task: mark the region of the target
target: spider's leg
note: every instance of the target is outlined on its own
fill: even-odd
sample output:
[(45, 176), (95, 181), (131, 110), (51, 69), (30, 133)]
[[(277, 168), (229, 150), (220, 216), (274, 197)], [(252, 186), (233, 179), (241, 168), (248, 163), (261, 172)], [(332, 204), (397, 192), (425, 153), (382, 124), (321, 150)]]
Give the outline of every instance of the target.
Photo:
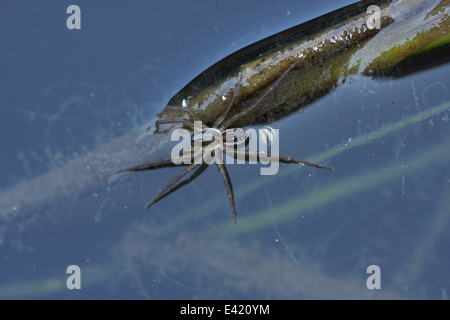
[(161, 124), (170, 124), (181, 123), (186, 126), (193, 130), (194, 126), (193, 127), (193, 122), (187, 119), (161, 119), (163, 120), (159, 120), (155, 121), (155, 127), (156, 125), (155, 133), (157, 133), (159, 132), (159, 128)]
[(232, 184), (227, 170), (225, 165), (223, 164), (216, 163), (218, 169), (223, 179), (226, 189), (227, 194), (230, 204), (232, 210), (233, 218), (236, 225), (237, 222), (236, 215), (236, 211), (235, 207), (233, 190), (232, 188)]
[(166, 107), (163, 111), (159, 116), (163, 113), (170, 110), (175, 111), (187, 113), (191, 118), (192, 119), (175, 118), (177, 119), (165, 119), (157, 120), (155, 123), (156, 128), (155, 133), (158, 133), (160, 124), (182, 123), (184, 125), (193, 131), (194, 129), (194, 124), (192, 118), (196, 121), (202, 121), (197, 113), (189, 109), (181, 107), (173, 106), (166, 106)]
[[(165, 158), (157, 160), (156, 160), (145, 163), (131, 167), (120, 170), (116, 172), (119, 173), (131, 171), (143, 171), (153, 169), (155, 169), (168, 166), (177, 166), (177, 164), (174, 164), (172, 158)], [(178, 160), (180, 160), (184, 163), (189, 160), (190, 158), (192, 162), (192, 154), (187, 155), (179, 157)], [(187, 162), (188, 165), (191, 162)], [(191, 153), (191, 150), (187, 150), (190, 151)]]
[[(288, 156), (278, 155), (279, 162), (286, 163), (290, 163), (299, 164), (321, 168), (331, 170), (333, 170), (333, 168), (328, 166), (312, 162), (291, 157)], [(271, 156), (270, 153), (268, 154), (269, 158)]]
[(242, 116), (247, 114), (250, 112), (260, 104), (268, 95), (272, 93), (282, 80), (287, 76), (289, 72), (297, 66), (301, 60), (297, 60), (297, 61), (290, 65), (275, 81), (273, 85), (268, 88), (265, 92), (254, 104), (242, 111), (236, 114), (235, 114), (230, 118), (223, 122), (222, 126), (226, 128), (230, 127), (230, 126)]
[(295, 158), (289, 156), (279, 155), (273, 155), (270, 153), (259, 152), (251, 151), (247, 151), (247, 150), (243, 152), (235, 152), (237, 158), (237, 156), (241, 157), (245, 157), (245, 159), (249, 159), (250, 156), (255, 157), (257, 157), (257, 160), (264, 160), (269, 161), (274, 159), (272, 158), (278, 158), (278, 161), (284, 163), (290, 163), (310, 166), (332, 170), (333, 170), (333, 168), (328, 166), (308, 161)]
[(187, 108), (180, 107), (174, 106), (166, 106), (166, 107), (162, 113), (163, 113), (170, 110), (175, 111), (184, 112), (188, 114), (193, 118), (198, 121), (202, 121), (201, 120), (197, 113)]
[[(229, 112), (234, 104), (237, 97), (240, 91), (241, 85), (242, 75), (240, 75), (238, 82), (238, 84), (235, 89), (233, 95), (232, 99), (231, 99), (229, 104), (227, 108), (224, 113), (223, 113), (218, 117), (214, 123), (213, 127), (217, 128), (221, 126)], [(222, 129), (225, 129), (225, 127), (222, 127)]]
[(198, 167), (201, 164), (194, 164), (196, 163), (192, 164), (181, 173), (172, 180), (157, 196), (157, 197), (146, 206), (147, 209), (152, 205), (158, 201), (165, 196), (166, 192), (178, 181), (191, 171)]
[(173, 187), (169, 190), (157, 200), (157, 201), (161, 200), (169, 195), (174, 192), (178, 190), (184, 186), (188, 184), (194, 180), (204, 172), (208, 166), (206, 163), (202, 163), (198, 169), (187, 179), (181, 182), (177, 185)]

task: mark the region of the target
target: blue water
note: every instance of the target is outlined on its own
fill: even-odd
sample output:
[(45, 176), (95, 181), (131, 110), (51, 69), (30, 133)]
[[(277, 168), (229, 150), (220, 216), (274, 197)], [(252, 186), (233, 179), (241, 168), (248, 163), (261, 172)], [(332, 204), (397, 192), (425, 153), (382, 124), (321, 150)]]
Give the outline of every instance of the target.
[[(13, 222), (0, 226), (0, 298), (131, 299), (225, 298), (230, 299), (371, 298), (445, 298), (450, 287), (447, 269), (450, 258), (447, 251), (450, 172), (447, 153), (440, 154), (427, 165), (408, 171), (422, 152), (436, 145), (448, 143), (450, 111), (442, 113), (326, 160), (335, 170), (306, 169), (288, 173), (282, 178), (259, 176), (259, 166), (238, 165), (228, 168), (233, 183), (239, 223), (235, 227), (221, 178), (216, 168), (209, 168), (199, 178), (146, 211), (143, 207), (181, 170), (169, 168), (137, 174), (113, 184), (68, 197)], [(2, 151), (0, 191), (61, 167), (70, 159), (81, 156), (152, 118), (174, 94), (200, 72), (228, 54), (271, 34), (351, 3), (347, 1), (315, 1), (313, 7), (308, 1), (257, 1), (244, 1), (182, 1), (78, 2), (82, 13), (81, 30), (69, 31), (66, 27), (66, 7), (73, 3), (62, 1), (19, 1), (0, 5), (2, 15), (0, 33), (1, 89), (0, 147)], [(309, 160), (336, 146), (346, 147), (359, 137), (430, 109), (449, 99), (449, 64), (396, 80), (356, 78), (306, 109), (271, 125), (280, 129), (280, 153)], [(381, 268), (381, 289), (371, 291), (366, 288), (367, 267), (374, 264)], [(70, 264), (81, 267), (81, 290), (68, 290), (66, 269)], [(391, 178), (370, 185), (365, 178), (392, 166), (396, 169)], [(337, 189), (352, 190), (335, 198), (329, 188), (350, 179), (352, 184)], [(262, 227), (246, 231), (252, 218), (270, 221)], [(324, 197), (315, 204), (305, 207), (315, 196)], [(302, 200), (293, 207), (284, 207), (296, 199)], [(280, 174), (287, 171), (289, 166), (280, 165)], [(248, 192), (251, 182), (259, 186)], [(229, 228), (221, 238), (222, 228)]]

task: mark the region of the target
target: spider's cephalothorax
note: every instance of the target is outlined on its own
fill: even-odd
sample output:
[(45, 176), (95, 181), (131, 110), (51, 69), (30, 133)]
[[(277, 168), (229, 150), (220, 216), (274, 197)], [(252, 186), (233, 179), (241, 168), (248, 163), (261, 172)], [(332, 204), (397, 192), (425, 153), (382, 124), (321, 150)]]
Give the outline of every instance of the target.
[[(227, 117), (230, 111), (236, 102), (240, 88), (240, 82), (236, 87), (229, 104), (224, 113), (219, 116), (210, 127), (203, 125), (199, 133), (195, 134), (195, 121), (201, 121), (199, 115), (186, 107), (168, 106), (164, 109), (164, 112), (171, 110), (188, 116), (183, 118), (164, 119), (156, 121), (155, 125), (157, 133), (161, 124), (173, 124), (180, 123), (191, 132), (191, 144), (194, 148), (190, 149), (188, 153), (180, 155), (181, 158), (189, 158), (194, 160), (186, 169), (172, 180), (146, 207), (147, 208), (184, 185), (190, 182), (202, 173), (207, 167), (207, 163), (197, 161), (202, 154), (207, 149), (214, 154), (215, 150), (219, 145), (214, 145), (210, 136), (205, 135), (208, 129), (212, 129), (220, 133), (223, 138), (222, 151), (231, 156), (247, 159), (251, 157), (261, 160), (272, 159), (272, 155), (268, 153), (243, 150), (236, 152), (235, 147), (247, 143), (249, 139), (247, 132), (242, 129), (232, 129), (228, 128), (241, 116), (247, 114), (259, 106), (262, 101), (273, 91), (276, 86), (296, 64), (294, 63), (278, 78), (274, 85), (267, 90), (254, 104), (242, 111), (235, 113), (230, 117)], [(224, 163), (217, 160), (215, 163), (223, 179), (233, 215), (234, 222), (236, 223), (236, 212), (231, 181)], [(149, 162), (129, 168), (121, 170), (118, 172), (131, 171), (139, 171), (153, 169), (162, 166), (173, 165), (172, 158), (165, 158), (158, 160)], [(280, 162), (287, 163), (292, 163), (328, 169), (333, 168), (315, 163), (286, 156), (276, 155), (276, 159)], [(196, 172), (187, 180), (175, 185), (181, 179), (187, 174), (198, 167)]]

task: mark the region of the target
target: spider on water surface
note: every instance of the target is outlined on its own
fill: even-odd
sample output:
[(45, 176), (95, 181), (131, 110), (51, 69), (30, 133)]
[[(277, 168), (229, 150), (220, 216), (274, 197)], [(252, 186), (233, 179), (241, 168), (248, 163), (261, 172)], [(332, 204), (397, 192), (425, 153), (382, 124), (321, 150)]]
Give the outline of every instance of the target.
[[(170, 110), (186, 114), (190, 118), (177, 118), (156, 120), (155, 124), (156, 128), (155, 133), (159, 133), (159, 128), (161, 124), (171, 124), (180, 123), (191, 132), (191, 143), (194, 148), (189, 150), (189, 154), (181, 154), (179, 160), (194, 160), (188, 167), (171, 181), (146, 207), (147, 209), (155, 203), (190, 182), (201, 174), (206, 168), (208, 164), (200, 159), (206, 149), (213, 157), (219, 149), (232, 157), (245, 157), (245, 159), (252, 157), (258, 160), (271, 160), (274, 158), (283, 163), (291, 163), (333, 170), (331, 167), (308, 161), (294, 158), (289, 156), (277, 155), (273, 155), (269, 153), (254, 151), (236, 151), (235, 147), (249, 142), (249, 136), (245, 130), (231, 129), (228, 128), (242, 116), (247, 114), (259, 106), (262, 101), (272, 92), (283, 78), (295, 67), (297, 63), (293, 63), (255, 103), (249, 107), (227, 118), (228, 114), (235, 104), (241, 87), (241, 80), (237, 85), (229, 104), (225, 111), (216, 119), (210, 127), (203, 125), (200, 130), (201, 134), (194, 134), (196, 127), (196, 122), (201, 120), (197, 113), (185, 107), (167, 106), (163, 112)], [(222, 161), (214, 161), (223, 179), (230, 204), (234, 221), (236, 224), (236, 211), (231, 180), (225, 165)], [(120, 170), (119, 172), (148, 170), (169, 165), (175, 165), (172, 158), (170, 157), (144, 163), (136, 166)], [(204, 135), (209, 129), (217, 132), (222, 135), (224, 143), (218, 143), (215, 141), (205, 144), (205, 141), (210, 141), (212, 137)], [(194, 169), (198, 169), (189, 179), (176, 185), (177, 182)]]

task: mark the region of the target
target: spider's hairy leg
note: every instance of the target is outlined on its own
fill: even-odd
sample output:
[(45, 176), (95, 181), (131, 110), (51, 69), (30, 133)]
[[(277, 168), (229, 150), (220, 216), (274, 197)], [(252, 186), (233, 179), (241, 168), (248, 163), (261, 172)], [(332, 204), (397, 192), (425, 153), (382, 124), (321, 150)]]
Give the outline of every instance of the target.
[[(290, 163), (299, 164), (316, 167), (317, 168), (321, 168), (330, 170), (334, 170), (333, 167), (328, 166), (312, 162), (295, 158), (288, 156), (278, 155), (279, 162), (286, 163)], [(270, 157), (271, 156), (269, 152), (268, 157)]]
[(155, 203), (161, 199), (165, 196), (167, 192), (170, 192), (170, 188), (177, 182), (187, 174), (199, 166), (201, 164), (194, 164), (196, 163), (192, 164), (181, 173), (177, 176), (160, 192), (155, 199), (148, 204), (146, 206), (147, 210), (149, 208)]
[(204, 172), (208, 166), (208, 165), (204, 163), (202, 164), (201, 164), (195, 172), (187, 179), (174, 186), (158, 199), (158, 201), (163, 199), (172, 193), (178, 190), (184, 186), (188, 184), (194, 180)]
[(226, 129), (226, 127), (222, 125), (227, 116), (235, 102), (237, 98), (241, 88), (241, 85), (242, 75), (239, 76), (238, 84), (234, 90), (234, 92), (229, 104), (227, 108), (224, 113), (219, 116), (214, 123), (213, 127), (215, 128), (219, 128), (219, 126), (222, 130)]
[(182, 112), (186, 113), (191, 116), (191, 118), (195, 119), (197, 121), (201, 121), (201, 120), (197, 113), (187, 108), (180, 107), (174, 106), (166, 106), (166, 107), (163, 112), (170, 111), (175, 111)]
[(230, 204), (232, 211), (233, 217), (235, 224), (237, 223), (236, 214), (236, 212), (234, 200), (234, 195), (231, 181), (227, 170), (225, 165), (223, 164), (216, 163), (218, 169), (223, 179), (226, 189), (227, 194)]
[[(159, 167), (170, 166), (175, 166), (177, 165), (173, 163), (173, 158), (164, 158), (160, 159), (148, 162), (131, 167), (119, 170), (117, 173), (127, 172), (134, 171), (142, 171), (159, 168)], [(191, 163), (192, 159), (193, 159), (191, 150), (187, 150), (191, 152), (176, 158), (178, 160), (184, 163)]]
[(159, 133), (159, 126), (162, 124), (168, 124), (181, 123), (193, 131), (194, 129), (193, 119), (196, 121), (201, 121), (201, 120), (197, 113), (189, 109), (181, 107), (173, 106), (167, 106), (164, 110), (160, 115), (165, 112), (168, 111), (173, 111), (182, 112), (188, 114), (190, 117), (190, 119), (178, 118), (165, 119), (157, 120), (155, 123), (156, 128), (155, 133)]
[(240, 112), (234, 115), (223, 122), (222, 126), (226, 128), (227, 128), (235, 122), (241, 117), (244, 115), (248, 114), (250, 112), (258, 106), (265, 100), (267, 96), (271, 94), (283, 79), (287, 76), (289, 72), (293, 69), (299, 64), (301, 60), (298, 60), (289, 66), (275, 81), (273, 85), (268, 88), (254, 104)]
[(309, 166), (331, 170), (334, 168), (328, 166), (309, 161), (295, 158), (288, 156), (271, 154), (271, 153), (260, 152), (252, 151), (246, 151), (248, 150), (240, 152), (236, 152), (236, 156), (247, 159), (251, 158), (249, 157), (257, 158), (257, 160), (273, 161), (274, 159), (278, 159), (278, 162), (285, 163), (289, 163)]
[(181, 119), (164, 119), (155, 121), (155, 125), (156, 129), (155, 128), (155, 133), (160, 133), (159, 128), (161, 124), (170, 124), (181, 123), (185, 126), (192, 130), (194, 129), (194, 126), (192, 121), (188, 119), (183, 119), (179, 118)]

